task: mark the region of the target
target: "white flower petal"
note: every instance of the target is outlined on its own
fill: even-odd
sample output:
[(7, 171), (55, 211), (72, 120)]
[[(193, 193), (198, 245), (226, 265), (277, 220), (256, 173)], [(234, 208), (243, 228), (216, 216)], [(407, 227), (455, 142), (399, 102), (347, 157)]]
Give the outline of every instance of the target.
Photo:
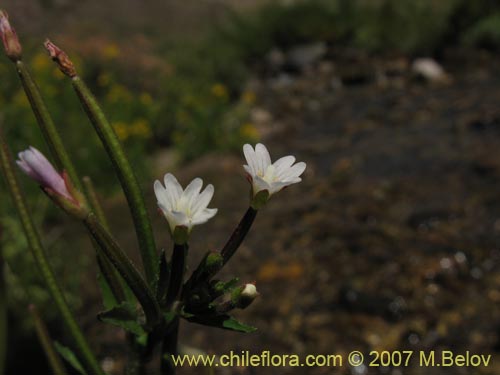
[(186, 209), (190, 210), (203, 185), (203, 182), (201, 178), (195, 178), (186, 188), (182, 194), (181, 199), (184, 206), (185, 204), (185, 209)]
[(267, 168), (271, 163), (271, 159), (269, 153), (267, 149), (263, 144), (259, 143), (258, 143), (255, 148), (255, 153), (257, 158), (257, 162), (259, 166), (259, 170), (257, 170), (263, 174), (264, 174)]
[(154, 181), (154, 191), (159, 205), (161, 204), (167, 210), (171, 210), (172, 208), (171, 202), (167, 195), (165, 188), (164, 188), (159, 180)]
[(290, 182), (275, 182), (270, 185), (269, 194), (271, 195), (276, 193), (283, 189), (285, 187), (291, 184)]
[(298, 177), (305, 171), (306, 167), (306, 163), (302, 162), (300, 162), (283, 172), (283, 176), (282, 180), (287, 181), (294, 178)]
[(247, 173), (251, 176), (255, 175), (254, 174), (254, 173), (251, 168), (247, 165), (243, 165), (243, 167)]
[(253, 194), (255, 195), (259, 192), (263, 190), (267, 190), (270, 191), (270, 184), (262, 178), (259, 176), (255, 176), (253, 180)]
[(253, 176), (257, 174), (258, 168), (257, 158), (254, 150), (250, 144), (245, 144), (243, 148), (244, 155), (246, 159), (250, 171), (249, 173)]
[(183, 190), (177, 179), (172, 174), (168, 173), (164, 175), (164, 181), (166, 193), (172, 209), (176, 207), (178, 201), (182, 194)]
[(210, 202), (213, 196), (214, 192), (214, 185), (210, 184), (206, 186), (206, 187), (203, 191), (195, 200), (191, 208), (192, 212), (193, 217), (194, 216), (200, 211), (206, 208)]
[(166, 211), (164, 213), (166, 217), (170, 227), (171, 230), (173, 234), (173, 232), (177, 226), (185, 226), (189, 228), (190, 228), (190, 224), (189, 220), (187, 216), (184, 212), (174, 211)]
[(292, 166), (295, 161), (296, 160), (294, 156), (290, 155), (281, 158), (272, 164), (275, 168), (276, 177), (279, 178), (281, 177), (283, 172)]
[(207, 208), (202, 211), (195, 216), (192, 220), (192, 224), (195, 225), (202, 224), (206, 222), (210, 219), (216, 214), (218, 210), (214, 208), (212, 209)]

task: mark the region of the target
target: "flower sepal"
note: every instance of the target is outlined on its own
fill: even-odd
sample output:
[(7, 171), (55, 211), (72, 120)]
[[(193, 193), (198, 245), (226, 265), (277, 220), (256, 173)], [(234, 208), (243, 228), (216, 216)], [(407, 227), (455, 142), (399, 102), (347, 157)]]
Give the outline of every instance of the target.
[(86, 218), (90, 212), (89, 207), (83, 203), (85, 200), (83, 194), (74, 187), (69, 178), (65, 170), (62, 174), (65, 186), (71, 197), (61, 194), (50, 187), (46, 186), (41, 187), (44, 192), (61, 208), (70, 215), (78, 219), (82, 220)]
[(174, 239), (175, 244), (182, 245), (187, 243), (188, 241), (190, 232), (188, 227), (183, 225), (177, 225), (174, 229), (172, 235), (173, 241)]
[(250, 204), (253, 209), (258, 210), (264, 206), (265, 206), (268, 201), (270, 197), (269, 191), (267, 190), (262, 190), (254, 194), (252, 191), (251, 196), (251, 204)]

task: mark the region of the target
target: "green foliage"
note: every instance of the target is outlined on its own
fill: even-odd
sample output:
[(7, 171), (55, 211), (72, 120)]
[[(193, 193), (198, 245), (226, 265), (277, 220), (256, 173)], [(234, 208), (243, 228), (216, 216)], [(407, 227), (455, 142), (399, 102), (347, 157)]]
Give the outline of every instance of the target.
[(463, 41), (466, 45), (473, 46), (478, 46), (496, 50), (500, 49), (500, 12), (491, 14), (491, 15), (481, 19), (471, 27), (463, 37)]
[(167, 75), (161, 83), (160, 114), (161, 121), (154, 130), (156, 138), (163, 144), (173, 145), (186, 161), (213, 150), (237, 150), (243, 142), (258, 139), (256, 129), (248, 122), (250, 108), (253, 103), (255, 94), (241, 88), (247, 77), (247, 69), (233, 48), (209, 38), (197, 44), (185, 44), (168, 48), (166, 57), (172, 68), (171, 74)]
[(469, 1), (465, 0), (325, 0), (300, 0), (287, 3), (270, 1), (251, 15), (233, 13), (227, 23), (221, 26), (217, 32), (218, 38), (221, 42), (232, 46), (234, 53), (247, 63), (259, 62), (272, 48), (278, 48), (285, 51), (296, 45), (322, 41), (337, 47), (355, 48), (372, 53), (398, 52), (412, 55), (436, 53), (454, 43), (461, 43), (476, 47), (498, 47), (500, 28), (497, 15), (500, 10), (500, 3), (490, 0)]
[[(25, 59), (31, 69), (46, 102), (65, 143), (80, 173), (92, 175), (101, 187), (109, 188), (115, 186), (111, 166), (96, 136), (82, 111), (81, 107), (69, 83), (44, 52), (38, 51), (33, 55), (27, 51)], [(130, 159), (134, 161), (138, 170), (144, 170), (144, 159), (142, 155), (152, 134), (149, 121), (154, 115), (156, 108), (147, 92), (134, 93), (123, 85), (118, 84), (115, 77), (103, 73), (95, 77), (92, 81), (100, 94), (105, 108), (121, 140), (125, 143), (130, 154)], [(6, 126), (9, 132), (9, 140), (15, 153), (31, 144), (42, 149), (43, 139), (22, 88), (12, 66), (6, 59), (0, 62), (0, 74), (2, 78), (0, 86), (0, 103)]]
[[(7, 264), (5, 276), (9, 289), (9, 311), (19, 317), (27, 317), (21, 323), (23, 329), (29, 329), (32, 325), (31, 318), (25, 314), (28, 303), (33, 303), (40, 307), (45, 318), (49, 322), (57, 317), (57, 313), (52, 307), (51, 298), (39, 273), (28, 245), (20, 222), (16, 214), (1, 216), (1, 224), (3, 228), (2, 247), (4, 257)], [(81, 279), (74, 276), (81, 274), (88, 264), (89, 260), (85, 253), (75, 253), (66, 240), (60, 238), (60, 227), (48, 233), (48, 239), (47, 244), (50, 250), (51, 264), (57, 272), (59, 281), (64, 284), (67, 292), (66, 297), (71, 305), (77, 307), (81, 305), (81, 297), (79, 292)], [(45, 196), (39, 194), (38, 198), (33, 206), (38, 208), (33, 213), (35, 222), (39, 222), (47, 215), (47, 207), (50, 203)], [(68, 257), (75, 261), (67, 262)], [(4, 211), (10, 208), (4, 205)]]
[(56, 341), (55, 340), (54, 345), (57, 351), (65, 361), (67, 361), (79, 374), (86, 375), (86, 372), (77, 357), (72, 350)]
[(126, 302), (124, 302), (119, 305), (107, 311), (98, 314), (98, 319), (103, 322), (117, 326), (122, 328), (126, 331), (131, 333), (137, 336), (141, 336), (145, 334), (143, 327), (137, 322), (137, 314), (135, 310), (134, 306)]

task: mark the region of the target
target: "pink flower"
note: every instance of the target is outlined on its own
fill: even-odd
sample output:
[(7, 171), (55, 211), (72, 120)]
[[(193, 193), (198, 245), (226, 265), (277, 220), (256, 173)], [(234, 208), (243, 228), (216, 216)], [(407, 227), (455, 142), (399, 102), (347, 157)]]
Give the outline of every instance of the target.
[(42, 153), (34, 147), (30, 147), (30, 148), (18, 154), (19, 160), (16, 161), (19, 167), (30, 177), (39, 183), (43, 189), (46, 189), (59, 195), (73, 202), (77, 203), (76, 200), (70, 192), (68, 185), (67, 178), (65, 173), (62, 174), (58, 173), (52, 165)]
[(0, 35), (7, 55), (11, 60), (16, 61), (21, 59), (22, 49), (19, 40), (15, 31), (11, 26), (9, 22), (7, 13), (0, 9)]

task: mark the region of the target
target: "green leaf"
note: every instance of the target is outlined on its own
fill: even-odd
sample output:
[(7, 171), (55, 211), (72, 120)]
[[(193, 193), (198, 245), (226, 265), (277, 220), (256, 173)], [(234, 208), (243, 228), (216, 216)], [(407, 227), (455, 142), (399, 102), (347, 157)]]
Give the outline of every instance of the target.
[(232, 317), (226, 314), (222, 315), (201, 315), (183, 314), (182, 317), (188, 321), (193, 323), (225, 329), (239, 332), (248, 333), (255, 332), (257, 328), (247, 325), (238, 321)]
[(128, 332), (132, 333), (137, 336), (145, 335), (145, 331), (141, 325), (137, 320), (137, 315), (134, 308), (128, 303), (125, 302), (107, 311), (98, 314), (98, 319), (103, 322), (117, 326), (122, 328)]
[(54, 341), (54, 345), (58, 353), (76, 370), (81, 374), (83, 375), (87, 375), (83, 367), (72, 350), (56, 341)]
[(98, 284), (100, 288), (103, 301), (103, 305), (106, 310), (110, 310), (111, 309), (118, 305), (118, 303), (115, 297), (112, 292), (110, 287), (104, 276), (99, 272), (97, 276)]
[(216, 297), (231, 291), (236, 287), (237, 287), (239, 282), (239, 278), (233, 278), (233, 279), (227, 282), (221, 281), (216, 281), (212, 283), (212, 289), (213, 297), (216, 298)]
[(258, 329), (240, 322), (232, 317), (228, 316), (228, 317), (223, 323), (223, 327), (230, 330), (242, 332), (246, 333), (250, 333), (255, 331)]

